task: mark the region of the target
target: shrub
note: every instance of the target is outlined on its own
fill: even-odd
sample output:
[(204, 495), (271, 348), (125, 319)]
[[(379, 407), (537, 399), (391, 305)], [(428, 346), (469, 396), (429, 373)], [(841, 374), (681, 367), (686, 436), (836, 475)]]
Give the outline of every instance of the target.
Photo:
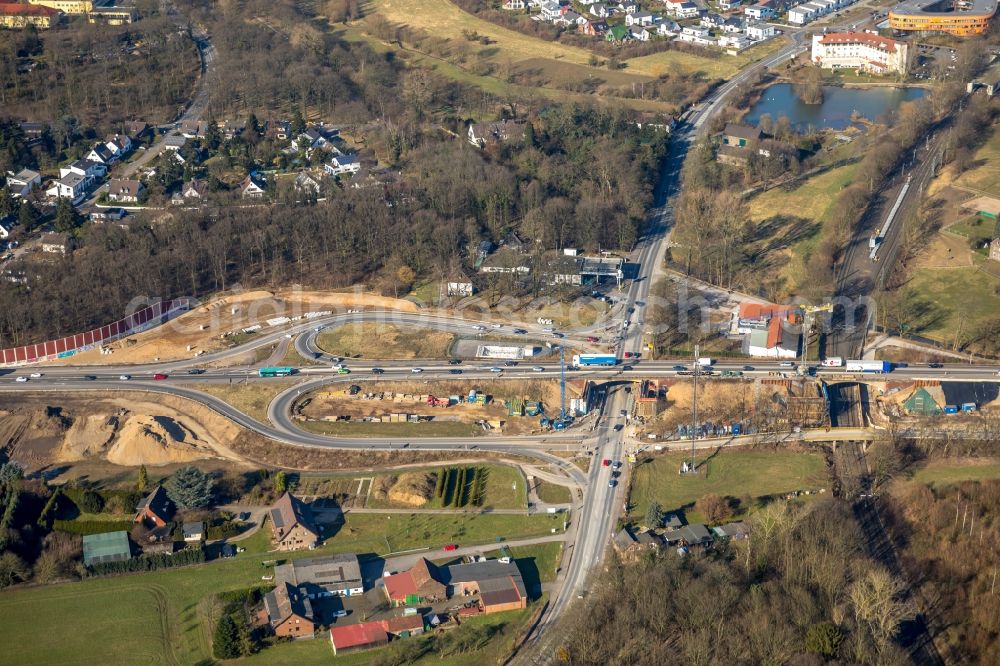
[(86, 521), (54, 520), (51, 529), (72, 534), (85, 535), (116, 531), (128, 531), (132, 529), (133, 525), (132, 521)]
[(96, 514), (103, 512), (105, 504), (104, 498), (100, 494), (95, 491), (88, 489), (82, 493), (77, 505), (83, 513)]

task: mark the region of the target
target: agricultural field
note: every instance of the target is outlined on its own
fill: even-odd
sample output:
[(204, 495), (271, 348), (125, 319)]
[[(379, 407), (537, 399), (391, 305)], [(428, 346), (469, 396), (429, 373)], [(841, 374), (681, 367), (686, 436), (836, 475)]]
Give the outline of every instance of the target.
[(439, 359), (446, 358), (454, 337), (451, 333), (429, 329), (407, 327), (403, 328), (391, 324), (357, 323), (324, 330), (316, 337), (316, 346), (329, 354), (351, 358), (359, 358), (379, 360), (390, 359)]
[(704, 495), (714, 493), (741, 501), (737, 516), (750, 508), (741, 499), (749, 498), (756, 499), (779, 496), (793, 491), (831, 489), (824, 457), (821, 452), (757, 451), (725, 449), (715, 453), (699, 452), (698, 459), (701, 472), (696, 475), (680, 476), (679, 471), (682, 462), (690, 458), (690, 454), (678, 452), (655, 456), (634, 467), (630, 500), (630, 518), (642, 522), (651, 502), (657, 501), (666, 512), (682, 511), (690, 523), (704, 520), (694, 508), (695, 502)]

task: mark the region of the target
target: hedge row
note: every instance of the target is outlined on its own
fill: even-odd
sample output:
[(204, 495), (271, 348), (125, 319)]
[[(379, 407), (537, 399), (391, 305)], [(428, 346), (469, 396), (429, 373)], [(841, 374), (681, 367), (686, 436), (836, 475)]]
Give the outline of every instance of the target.
[(115, 521), (81, 521), (55, 520), (52, 525), (52, 529), (73, 534), (86, 535), (117, 531), (130, 531), (133, 527), (133, 522), (129, 520)]
[(133, 572), (152, 571), (160, 569), (205, 562), (205, 552), (200, 548), (187, 548), (172, 554), (160, 553), (156, 554), (144, 555), (124, 561), (95, 564), (88, 567), (89, 576), (98, 576)]

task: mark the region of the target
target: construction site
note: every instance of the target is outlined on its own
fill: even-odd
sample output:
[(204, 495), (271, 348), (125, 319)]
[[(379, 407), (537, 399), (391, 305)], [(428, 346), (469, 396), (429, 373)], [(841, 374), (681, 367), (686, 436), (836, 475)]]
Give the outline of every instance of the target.
[[(553, 421), (561, 419), (562, 391), (558, 380), (525, 380), (486, 381), (365, 382), (363, 386), (330, 387), (304, 394), (293, 408), (293, 414), (300, 421), (383, 423), (408, 423), (449, 422), (473, 424), (483, 432), (517, 435), (543, 431), (554, 426)], [(566, 381), (565, 389), (567, 410), (580, 416), (586, 412), (585, 396), (589, 381)], [(413, 434), (419, 436), (420, 428), (413, 428)]]

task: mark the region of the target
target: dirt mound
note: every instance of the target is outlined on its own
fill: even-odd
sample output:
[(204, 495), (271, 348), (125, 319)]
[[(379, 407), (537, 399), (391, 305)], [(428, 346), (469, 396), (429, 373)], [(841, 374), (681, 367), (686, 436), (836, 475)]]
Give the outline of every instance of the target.
[(103, 454), (114, 437), (119, 425), (118, 416), (101, 414), (91, 414), (82, 417), (76, 418), (64, 437), (62, 446), (61, 459), (65, 461), (74, 461), (97, 455)]
[(428, 473), (404, 473), (399, 476), (397, 481), (388, 492), (387, 496), (390, 501), (414, 507), (422, 506), (428, 502), (432, 495), (435, 488), (436, 480), (435, 475)]
[(113, 444), (107, 452), (108, 461), (122, 466), (149, 465), (161, 465), (186, 462), (215, 456), (213, 449), (179, 421), (163, 416), (133, 415), (126, 418)]

